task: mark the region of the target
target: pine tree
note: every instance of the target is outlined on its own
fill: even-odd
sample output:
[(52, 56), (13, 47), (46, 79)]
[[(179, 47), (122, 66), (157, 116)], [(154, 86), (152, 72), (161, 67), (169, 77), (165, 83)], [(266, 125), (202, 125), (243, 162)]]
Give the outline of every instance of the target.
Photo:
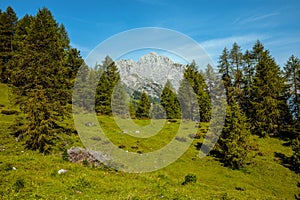
[(6, 11), (1, 13), (0, 16), (0, 42), (1, 40), (0, 49), (0, 81), (4, 82), (8, 82), (10, 78), (9, 71), (10, 66), (9, 62), (11, 59), (13, 55), (14, 48), (14, 44), (13, 42), (16, 30), (17, 22), (18, 20), (15, 12), (11, 7), (7, 7)]
[(150, 112), (151, 104), (147, 95), (144, 91), (143, 91), (141, 95), (141, 97), (138, 103), (136, 113), (136, 117), (139, 119), (149, 119), (150, 117)]
[(169, 80), (168, 80), (165, 85), (162, 92), (161, 97), (161, 104), (164, 108), (166, 112), (166, 115), (167, 119), (177, 119), (181, 118), (180, 104), (177, 98), (176, 93), (171, 84)]
[[(70, 98), (70, 93), (66, 86), (70, 84), (70, 80), (66, 78), (66, 57), (65, 46), (62, 41), (59, 26), (48, 9), (44, 8), (39, 10), (36, 16), (32, 17), (29, 27), (21, 27), (25, 30), (26, 38), (21, 33), (22, 31), (17, 32), (19, 35), (15, 37), (17, 46), (16, 51), (12, 60), (14, 68), (11, 74), (11, 81), (14, 87), (14, 92), (18, 95), (16, 102), (20, 107), (22, 111), (26, 114), (27, 123), (23, 131), (26, 137), (26, 145), (28, 148), (42, 152), (49, 152), (60, 132), (57, 121), (61, 120), (68, 114), (66, 107), (67, 102)], [(22, 41), (18, 40), (23, 37)]]
[(237, 103), (233, 103), (227, 106), (226, 111), (225, 125), (224, 126), (221, 134), (217, 144), (215, 148), (217, 152), (217, 156), (221, 159), (219, 160), (224, 163), (224, 165), (234, 169), (239, 169), (244, 166), (249, 160), (249, 138), (250, 134), (249, 127), (247, 123), (247, 118), (242, 112), (238, 104)]
[[(251, 105), (253, 109), (252, 124), (257, 134), (264, 137), (268, 135), (278, 135), (280, 129), (281, 107), (285, 102), (282, 96), (284, 93), (284, 80), (281, 75), (281, 72), (279, 67), (274, 60), (270, 55), (268, 50), (263, 50), (259, 55), (257, 60), (258, 62), (255, 67), (256, 73), (253, 78), (253, 84), (251, 90)], [(264, 49), (259, 45), (260, 49)]]

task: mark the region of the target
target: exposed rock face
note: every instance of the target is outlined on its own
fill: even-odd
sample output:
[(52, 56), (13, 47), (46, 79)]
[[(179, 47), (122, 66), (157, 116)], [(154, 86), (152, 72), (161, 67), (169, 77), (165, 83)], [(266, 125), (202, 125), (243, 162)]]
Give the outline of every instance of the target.
[(161, 56), (155, 53), (150, 53), (143, 56), (136, 62), (132, 60), (120, 60), (116, 61), (120, 74), (122, 82), (128, 89), (131, 94), (135, 91), (141, 91), (145, 90), (148, 94), (154, 98), (160, 98), (160, 95), (165, 84), (168, 80), (172, 83), (173, 87), (177, 90), (179, 86), (179, 80), (181, 80), (184, 72), (185, 66), (181, 64), (175, 63), (166, 56)]

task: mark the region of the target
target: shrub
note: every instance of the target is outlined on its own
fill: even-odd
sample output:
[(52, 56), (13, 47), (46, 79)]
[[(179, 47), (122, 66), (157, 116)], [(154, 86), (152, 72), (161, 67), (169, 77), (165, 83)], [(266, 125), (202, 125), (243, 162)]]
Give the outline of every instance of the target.
[(197, 179), (196, 175), (194, 174), (189, 174), (185, 176), (185, 181), (181, 184), (184, 185), (185, 185), (189, 183), (196, 183)]

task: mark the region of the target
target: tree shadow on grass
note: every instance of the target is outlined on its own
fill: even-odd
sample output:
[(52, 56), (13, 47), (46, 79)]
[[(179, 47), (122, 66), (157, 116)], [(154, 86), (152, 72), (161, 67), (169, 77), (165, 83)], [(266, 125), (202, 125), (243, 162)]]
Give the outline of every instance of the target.
[(291, 170), (291, 171), (295, 171), (296, 172), (294, 168), (293, 167), (291, 157), (287, 156), (286, 155), (282, 153), (274, 152), (275, 159), (276, 158), (277, 158), (282, 166), (283, 166)]

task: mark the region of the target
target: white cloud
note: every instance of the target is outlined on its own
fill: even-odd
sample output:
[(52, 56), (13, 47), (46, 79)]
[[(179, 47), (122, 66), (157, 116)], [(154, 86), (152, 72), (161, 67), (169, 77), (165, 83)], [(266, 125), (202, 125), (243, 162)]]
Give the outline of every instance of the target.
[(76, 50), (80, 50), (82, 56), (84, 57), (88, 56), (86, 55), (92, 50), (87, 47), (83, 46), (79, 44), (76, 44), (71, 42), (71, 45), (72, 47), (78, 49)]
[(276, 12), (273, 12), (265, 14), (253, 15), (244, 19), (238, 18), (234, 23), (240, 24), (242, 25), (251, 23), (259, 21), (275, 16), (279, 15), (281, 13)]
[(218, 38), (205, 41), (200, 43), (200, 44), (206, 51), (216, 63), (217, 61), (219, 56), (224, 48), (230, 49), (235, 41), (240, 47), (241, 45), (242, 50), (245, 49), (252, 47), (257, 40), (263, 40), (268, 38), (270, 37), (266, 35), (254, 34), (250, 34), (248, 35), (234, 36), (223, 38)]

